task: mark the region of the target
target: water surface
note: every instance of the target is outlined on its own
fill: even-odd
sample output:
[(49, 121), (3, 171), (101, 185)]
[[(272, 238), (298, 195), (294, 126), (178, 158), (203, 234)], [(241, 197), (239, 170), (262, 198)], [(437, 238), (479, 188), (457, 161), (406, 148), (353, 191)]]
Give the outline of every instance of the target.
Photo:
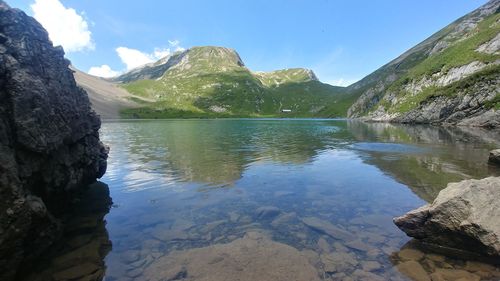
[(499, 146), (500, 134), (476, 129), (370, 124), (346, 120), (199, 120), (125, 121), (104, 123), (101, 132), (102, 141), (111, 147), (106, 175), (101, 180), (109, 186), (114, 205), (105, 218), (108, 237), (113, 246), (104, 259), (106, 280), (302, 280), (423, 280), (431, 274), (450, 274), (461, 277), (494, 280), (500, 278), (498, 268), (463, 260), (455, 260), (419, 250), (407, 242), (411, 240), (393, 225), (392, 218), (433, 200), (440, 190), (449, 182), (500, 174), (499, 169), (486, 165), (488, 151)]

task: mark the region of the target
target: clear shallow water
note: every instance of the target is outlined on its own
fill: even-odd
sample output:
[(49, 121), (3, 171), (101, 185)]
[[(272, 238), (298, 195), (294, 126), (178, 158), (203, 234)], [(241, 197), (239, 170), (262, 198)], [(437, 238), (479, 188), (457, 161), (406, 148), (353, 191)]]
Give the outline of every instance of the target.
[[(371, 124), (342, 120), (244, 120), (181, 120), (110, 122), (103, 124), (101, 134), (102, 141), (111, 147), (107, 173), (101, 180), (109, 186), (114, 206), (105, 217), (106, 227), (98, 224), (99, 234), (85, 232), (86, 241), (101, 241), (90, 246), (77, 242), (78, 255), (65, 254), (52, 263), (55, 268), (63, 261), (77, 257), (80, 273), (65, 274), (72, 277), (83, 274), (82, 266), (89, 258), (105, 260), (105, 280), (426, 280), (430, 274), (499, 280), (498, 268), (461, 260), (453, 260), (419, 250), (407, 243), (410, 239), (393, 225), (392, 218), (431, 201), (448, 182), (500, 174), (499, 170), (486, 164), (488, 151), (500, 145), (498, 132), (455, 128)], [(86, 276), (103, 274), (88, 266)], [(105, 247), (110, 240), (113, 248)]]

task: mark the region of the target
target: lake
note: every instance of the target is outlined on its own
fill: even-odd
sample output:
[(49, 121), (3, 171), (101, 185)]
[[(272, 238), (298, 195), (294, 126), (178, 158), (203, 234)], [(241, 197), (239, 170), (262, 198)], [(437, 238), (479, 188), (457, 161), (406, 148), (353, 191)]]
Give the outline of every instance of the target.
[(446, 270), (452, 276), (498, 280), (499, 268), (475, 262), (446, 258), (420, 248), (392, 223), (392, 218), (432, 201), (447, 183), (466, 179), (500, 175), (500, 170), (487, 164), (488, 150), (500, 147), (500, 133), (471, 128), (372, 124), (349, 120), (287, 119), (222, 119), (218, 120), (151, 120), (104, 122), (101, 131), (101, 140), (111, 148), (107, 173), (100, 181), (108, 186), (114, 203), (110, 211), (94, 212), (95, 216), (85, 215), (74, 223), (77, 230), (69, 232), (54, 255), (35, 276), (41, 276), (50, 270), (60, 281), (84, 275), (89, 279), (104, 274), (106, 280), (431, 280), (426, 276), (438, 270)]

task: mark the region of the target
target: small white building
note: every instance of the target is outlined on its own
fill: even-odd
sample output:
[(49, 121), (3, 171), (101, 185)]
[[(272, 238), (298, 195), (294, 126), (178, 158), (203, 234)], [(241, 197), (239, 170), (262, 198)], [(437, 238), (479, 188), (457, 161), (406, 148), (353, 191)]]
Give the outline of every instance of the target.
[(289, 113), (293, 111), (290, 109), (282, 109), (281, 112), (284, 113)]

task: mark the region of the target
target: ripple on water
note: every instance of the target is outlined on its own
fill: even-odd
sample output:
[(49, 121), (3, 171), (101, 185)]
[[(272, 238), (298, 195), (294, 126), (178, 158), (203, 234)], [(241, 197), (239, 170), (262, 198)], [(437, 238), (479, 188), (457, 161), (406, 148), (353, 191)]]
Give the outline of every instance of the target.
[[(449, 259), (408, 244), (409, 238), (392, 224), (392, 218), (424, 204), (442, 188), (438, 184), (470, 177), (482, 177), (499, 173), (482, 162), (491, 144), (478, 141), (476, 130), (473, 144), (453, 143), (453, 139), (468, 133), (433, 127), (377, 125), (341, 120), (168, 120), (103, 123), (101, 134), (104, 142), (111, 147), (107, 174), (101, 179), (109, 185), (114, 202), (118, 205), (106, 217), (106, 229), (114, 248), (105, 257), (106, 280), (292, 280), (440, 280), (460, 279), (469, 280), (499, 280), (499, 267), (463, 260)], [(440, 150), (427, 145), (440, 142)], [(425, 136), (425, 142), (419, 143), (421, 136)]]
[(428, 149), (412, 145), (396, 143), (386, 143), (364, 142), (360, 142), (351, 145), (351, 148), (355, 150), (371, 151), (375, 152), (398, 153), (419, 153), (428, 152)]

